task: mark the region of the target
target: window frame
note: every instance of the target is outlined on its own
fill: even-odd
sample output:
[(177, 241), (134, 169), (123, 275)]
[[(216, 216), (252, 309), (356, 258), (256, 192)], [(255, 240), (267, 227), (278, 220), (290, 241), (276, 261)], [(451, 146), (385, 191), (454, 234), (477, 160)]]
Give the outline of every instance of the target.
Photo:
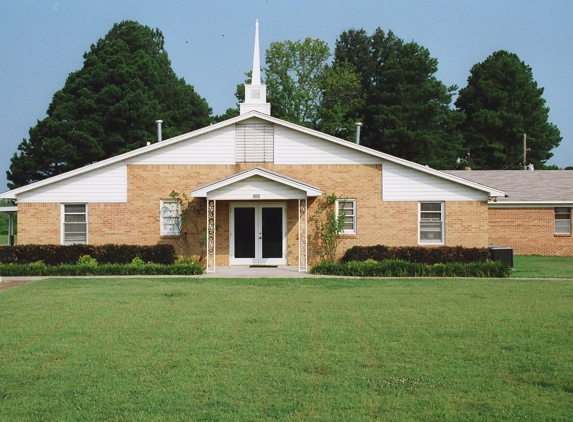
[[(61, 245), (84, 244), (89, 244), (89, 222), (88, 203), (61, 203)], [(70, 241), (66, 239), (66, 224), (85, 224), (85, 241)], [(77, 222), (72, 221), (68, 222), (66, 220), (66, 215), (84, 215), (85, 217), (83, 222)], [(77, 212), (67, 211), (66, 206), (83, 206), (84, 210), (83, 212)], [(81, 232), (73, 232), (76, 233), (83, 233)]]
[[(179, 200), (173, 199), (161, 199), (160, 202), (160, 208), (159, 212), (160, 216), (160, 235), (165, 236), (176, 236), (181, 234), (181, 204)], [(166, 223), (166, 219), (170, 219), (174, 220), (177, 219), (175, 223), (171, 223), (171, 229), (167, 230), (165, 228)], [(167, 211), (171, 212), (175, 212), (178, 214), (175, 216), (166, 216), (164, 213)], [(176, 209), (170, 209), (164, 205), (171, 204), (176, 205)]]
[[(424, 201), (418, 203), (418, 243), (421, 245), (441, 245), (445, 244), (445, 203), (440, 201)], [(433, 239), (422, 239), (422, 233), (424, 232), (423, 227), (424, 223), (435, 223), (440, 222), (440, 238), (435, 240)], [(440, 219), (436, 221), (436, 220), (432, 218), (427, 218), (425, 222), (423, 218), (423, 213), (438, 213), (434, 210), (422, 210), (424, 204), (440, 204)]]
[[(571, 207), (554, 207), (554, 235), (572, 235), (571, 212)], [(568, 227), (565, 228), (569, 231), (558, 231), (558, 222), (567, 222)], [(558, 217), (559, 216), (568, 216), (568, 218)]]
[(346, 214), (345, 223), (347, 218), (350, 217), (352, 218), (352, 229), (343, 229), (341, 234), (350, 235), (357, 235), (357, 199), (337, 199), (335, 202), (335, 206), (336, 218), (338, 218), (341, 203), (347, 204), (350, 203), (352, 204), (352, 214)]

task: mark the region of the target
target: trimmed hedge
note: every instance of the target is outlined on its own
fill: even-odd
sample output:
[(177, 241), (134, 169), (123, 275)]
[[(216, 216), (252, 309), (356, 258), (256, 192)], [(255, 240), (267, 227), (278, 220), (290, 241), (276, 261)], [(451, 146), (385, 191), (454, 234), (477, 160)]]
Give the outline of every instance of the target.
[(431, 265), (441, 263), (458, 263), (487, 262), (490, 258), (488, 248), (465, 248), (460, 246), (452, 247), (447, 246), (433, 247), (414, 246), (410, 247), (390, 247), (382, 245), (374, 246), (355, 246), (347, 250), (341, 260), (343, 262), (374, 260), (376, 261), (397, 260)]
[(198, 263), (189, 264), (174, 264), (170, 265), (148, 264), (140, 265), (108, 264), (86, 265), (76, 265), (64, 264), (56, 266), (47, 265), (41, 262), (26, 264), (0, 264), (0, 275), (5, 276), (97, 276), (130, 275), (198, 275), (203, 274), (204, 270)]
[(148, 262), (165, 265), (172, 265), (175, 261), (175, 250), (172, 245), (160, 244), (150, 246), (109, 244), (103, 245), (94, 245), (76, 244), (72, 245), (28, 245), (0, 246), (0, 263), (7, 264), (11, 263), (26, 264), (42, 261), (48, 265), (75, 264), (79, 258), (88, 254), (102, 264), (128, 264), (136, 257), (141, 258), (144, 262)]
[(370, 261), (361, 262), (357, 261), (352, 261), (345, 263), (324, 262), (311, 268), (310, 274), (331, 275), (365, 277), (473, 277), (480, 278), (485, 277), (502, 278), (506, 278), (510, 276), (511, 271), (509, 267), (503, 263), (490, 261), (485, 263), (479, 262), (461, 264), (457, 263), (436, 264), (432, 265), (395, 260), (387, 260), (382, 262)]

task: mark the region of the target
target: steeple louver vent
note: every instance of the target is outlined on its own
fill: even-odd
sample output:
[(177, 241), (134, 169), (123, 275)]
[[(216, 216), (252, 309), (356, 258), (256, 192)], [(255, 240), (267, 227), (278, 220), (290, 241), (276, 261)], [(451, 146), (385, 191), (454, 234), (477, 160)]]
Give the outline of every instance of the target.
[(270, 124), (239, 124), (235, 126), (235, 161), (239, 163), (264, 162), (270, 163), (274, 162), (274, 126)]

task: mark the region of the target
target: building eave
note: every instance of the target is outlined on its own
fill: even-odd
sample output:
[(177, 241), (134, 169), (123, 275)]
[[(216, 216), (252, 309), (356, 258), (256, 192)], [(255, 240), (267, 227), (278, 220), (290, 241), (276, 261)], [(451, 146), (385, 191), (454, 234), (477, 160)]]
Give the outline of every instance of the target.
[(573, 201), (504, 201), (506, 200), (498, 202), (489, 202), (487, 207), (494, 208), (537, 208), (542, 207), (546, 208), (557, 207), (573, 207)]
[(55, 176), (12, 190), (0, 193), (0, 198), (9, 199), (16, 199), (19, 194), (96, 170), (103, 167), (126, 161), (132, 158), (184, 141), (254, 118), (258, 119), (340, 145), (393, 163), (466, 186), (485, 192), (491, 197), (501, 197), (506, 196), (506, 192), (486, 186), (419, 164), (384, 153), (349, 141), (289, 122), (255, 111), (246, 113), (206, 127), (159, 142), (113, 157)]
[(317, 187), (291, 178), (269, 170), (261, 167), (255, 167), (255, 168), (218, 180), (202, 186), (190, 193), (191, 197), (207, 197), (209, 193), (226, 186), (231, 185), (245, 179), (255, 176), (261, 176), (265, 178), (294, 188), (305, 192), (308, 197), (316, 197), (322, 195), (322, 191)]

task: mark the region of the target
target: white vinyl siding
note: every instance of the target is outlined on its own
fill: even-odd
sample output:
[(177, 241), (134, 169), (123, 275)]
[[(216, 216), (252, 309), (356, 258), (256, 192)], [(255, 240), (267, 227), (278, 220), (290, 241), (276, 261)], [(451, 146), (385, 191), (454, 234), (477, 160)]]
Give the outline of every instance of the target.
[(440, 202), (423, 202), (419, 204), (419, 244), (444, 244), (444, 204)]
[[(381, 164), (383, 159), (345, 146), (304, 133), (276, 125), (275, 128), (275, 164), (286, 164), (291, 165), (304, 164)], [(349, 147), (352, 144), (348, 142)]]
[(167, 141), (163, 141), (158, 144), (165, 143), (165, 146), (126, 160), (128, 164), (140, 164), (144, 165), (151, 164), (155, 165), (170, 164), (176, 165), (195, 164), (234, 164), (234, 127), (230, 126), (186, 140), (182, 140), (171, 144)]
[(87, 204), (62, 204), (63, 215), (62, 222), (62, 244), (88, 244), (88, 235)]
[(571, 208), (565, 207), (555, 207), (555, 225), (554, 234), (571, 234)]
[(255, 199), (268, 200), (303, 199), (307, 197), (305, 191), (296, 188), (276, 181), (270, 180), (262, 176), (255, 175), (222, 187), (209, 192), (209, 199), (226, 200), (251, 200)]
[(181, 206), (179, 201), (175, 200), (161, 200), (160, 205), (160, 235), (179, 235), (181, 232)]
[(272, 163), (274, 160), (274, 125), (268, 124), (258, 124), (253, 123), (249, 124), (239, 124), (235, 125), (235, 160), (237, 163), (258, 162), (267, 162)]
[(97, 202), (116, 203), (127, 202), (127, 171), (124, 163), (118, 163), (105, 167), (97, 169), (53, 183), (45, 185), (21, 194), (18, 199), (20, 202), (47, 203), (79, 203)]
[(484, 201), (488, 201), (488, 194), (485, 192), (417, 170), (391, 162), (384, 162), (382, 167), (383, 197), (383, 201), (466, 201), (471, 200)]
[(343, 200), (336, 200), (336, 215), (338, 216), (341, 212), (345, 214), (344, 227), (342, 233), (347, 234), (356, 234), (356, 199), (345, 199)]

